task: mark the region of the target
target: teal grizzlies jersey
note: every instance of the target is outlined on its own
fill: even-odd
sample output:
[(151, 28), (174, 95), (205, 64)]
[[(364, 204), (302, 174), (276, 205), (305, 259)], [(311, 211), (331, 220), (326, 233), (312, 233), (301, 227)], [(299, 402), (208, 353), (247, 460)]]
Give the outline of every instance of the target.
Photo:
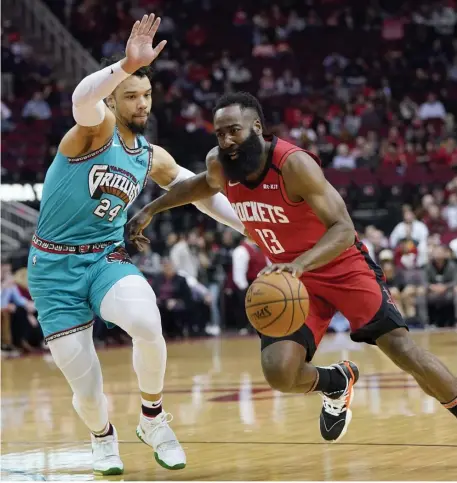
[(124, 229), (127, 219), (127, 210), (139, 195), (147, 181), (152, 162), (153, 153), (150, 145), (143, 136), (137, 137), (137, 146), (134, 150), (127, 147), (115, 128), (114, 135), (106, 144), (96, 151), (77, 158), (68, 158), (58, 152), (46, 175), (43, 190), (40, 212), (36, 234), (42, 239), (64, 244), (73, 245), (91, 244), (109, 241), (124, 241)]

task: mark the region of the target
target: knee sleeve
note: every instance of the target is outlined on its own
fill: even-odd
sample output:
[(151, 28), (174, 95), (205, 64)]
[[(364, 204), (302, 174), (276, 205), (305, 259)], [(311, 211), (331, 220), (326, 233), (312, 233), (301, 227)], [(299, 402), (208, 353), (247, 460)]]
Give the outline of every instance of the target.
[(132, 338), (138, 340), (153, 341), (162, 335), (161, 319), (154, 292), (148, 283), (143, 277), (136, 275), (129, 275), (118, 281), (107, 293), (103, 299), (100, 308), (100, 314), (102, 318), (117, 325), (127, 332)]
[(158, 394), (162, 392), (166, 365), (167, 351), (165, 341), (162, 334), (161, 319), (154, 292), (145, 279), (137, 275), (132, 275), (119, 280), (107, 293), (101, 302), (100, 313), (104, 319), (114, 323), (123, 329), (133, 338), (133, 366), (138, 378), (140, 390), (145, 393), (152, 394)]
[(71, 386), (73, 393), (73, 406), (78, 414), (91, 431), (97, 432), (103, 430), (108, 422), (108, 413), (106, 397), (103, 393), (103, 383), (100, 363), (93, 344), (92, 327), (83, 331), (68, 335), (48, 342), (49, 348), (55, 362)]

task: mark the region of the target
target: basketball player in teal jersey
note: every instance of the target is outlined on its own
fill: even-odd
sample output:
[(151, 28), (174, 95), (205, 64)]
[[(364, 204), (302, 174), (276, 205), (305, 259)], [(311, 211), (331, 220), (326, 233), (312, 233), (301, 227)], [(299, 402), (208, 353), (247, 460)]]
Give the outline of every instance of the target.
[[(152, 42), (160, 22), (152, 14), (135, 23), (126, 46), (126, 57), (83, 79), (73, 93), (73, 115), (77, 124), (62, 138), (58, 152), (46, 176), (37, 230), (33, 238), (28, 265), (29, 288), (38, 310), (39, 320), (56, 365), (60, 368), (73, 390), (73, 407), (91, 432), (94, 473), (106, 475), (122, 474), (124, 467), (119, 455), (117, 432), (109, 421), (106, 398), (103, 392), (101, 367), (92, 340), (93, 313), (107, 322), (118, 325), (131, 335), (133, 342), (133, 366), (138, 378), (142, 405), (137, 434), (141, 440), (152, 447), (158, 464), (169, 469), (182, 469), (186, 463), (186, 456), (169, 424), (171, 416), (162, 410), (162, 393), (167, 353), (154, 292), (137, 268), (132, 264), (123, 244), (124, 226), (127, 220), (126, 212), (142, 190), (149, 176), (162, 187), (168, 188), (194, 174), (180, 167), (164, 149), (149, 144), (143, 135), (151, 107), (151, 85), (148, 77), (150, 65), (165, 46), (165, 41), (153, 49)], [(195, 205), (205, 213), (243, 233), (244, 228), (224, 196), (218, 195)]]

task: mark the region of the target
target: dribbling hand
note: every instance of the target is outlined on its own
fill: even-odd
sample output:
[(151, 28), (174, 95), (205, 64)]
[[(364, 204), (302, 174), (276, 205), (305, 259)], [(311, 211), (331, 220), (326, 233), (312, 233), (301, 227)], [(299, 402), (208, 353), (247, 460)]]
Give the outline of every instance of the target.
[(154, 49), (152, 45), (154, 38), (160, 24), (160, 17), (155, 18), (154, 14), (144, 15), (141, 21), (136, 21), (133, 27), (129, 38), (126, 45), (126, 51), (127, 66), (128, 70), (134, 71), (144, 66), (148, 66), (156, 59), (167, 43), (164, 39)]
[(257, 276), (264, 275), (268, 275), (273, 273), (277, 273), (286, 272), (290, 273), (293, 277), (300, 278), (304, 271), (303, 267), (297, 263), (285, 263), (281, 264), (273, 264), (264, 268)]

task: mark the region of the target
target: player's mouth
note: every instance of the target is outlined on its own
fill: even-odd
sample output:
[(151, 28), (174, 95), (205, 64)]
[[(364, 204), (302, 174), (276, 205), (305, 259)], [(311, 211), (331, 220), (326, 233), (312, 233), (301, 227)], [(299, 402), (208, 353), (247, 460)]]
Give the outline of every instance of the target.
[(133, 117), (136, 119), (141, 120), (145, 120), (149, 117), (146, 115), (138, 115)]
[(231, 159), (237, 159), (239, 154), (238, 151), (238, 150), (235, 151), (228, 154), (228, 155), (230, 158)]

